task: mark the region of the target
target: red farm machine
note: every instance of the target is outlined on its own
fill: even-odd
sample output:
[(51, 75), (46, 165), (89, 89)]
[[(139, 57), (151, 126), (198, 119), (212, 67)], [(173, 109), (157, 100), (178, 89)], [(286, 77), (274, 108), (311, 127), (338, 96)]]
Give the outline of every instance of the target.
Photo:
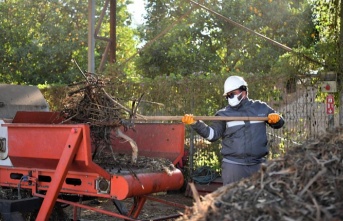
[[(147, 200), (152, 200), (172, 206), (179, 207), (181, 212), (186, 206), (158, 199), (152, 194), (172, 190), (178, 190), (183, 186), (184, 180), (182, 172), (175, 167), (169, 171), (141, 171), (130, 168), (111, 166), (103, 166), (95, 162), (92, 157), (94, 150), (89, 123), (73, 124), (63, 123), (60, 113), (50, 111), (44, 97), (36, 87), (26, 86), (0, 85), (0, 181), (1, 191), (10, 190), (13, 196), (0, 200), (0, 210), (3, 220), (24, 220), (23, 213), (36, 211), (34, 220), (49, 220), (57, 204), (73, 207), (73, 215), (68, 220), (79, 220), (77, 211), (81, 208), (125, 220), (137, 220)], [(182, 161), (184, 146), (184, 138), (185, 130), (183, 124), (143, 123), (135, 123), (135, 131), (129, 130), (123, 133), (135, 140), (139, 149), (139, 156), (168, 159), (174, 166)], [(112, 200), (116, 208), (115, 212), (97, 208), (80, 203), (80, 199), (97, 199), (104, 198)], [(118, 139), (112, 142), (112, 152), (123, 155), (133, 153), (129, 143)], [(123, 208), (123, 200), (134, 198), (131, 208)], [(176, 217), (180, 214), (167, 214), (169, 218)], [(165, 218), (157, 218), (162, 221)]]

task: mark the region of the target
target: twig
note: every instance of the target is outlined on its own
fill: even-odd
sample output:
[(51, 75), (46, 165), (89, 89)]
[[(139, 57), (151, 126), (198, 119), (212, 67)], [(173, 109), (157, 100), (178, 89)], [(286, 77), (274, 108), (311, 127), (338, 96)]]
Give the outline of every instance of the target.
[(317, 159), (315, 156), (311, 155), (312, 158), (315, 159), (316, 162), (322, 166), (324, 166), (330, 163), (334, 162), (338, 160), (337, 158), (334, 158), (330, 160), (325, 161)]
[(326, 167), (324, 167), (310, 180), (304, 188), (299, 194), (300, 198), (303, 195), (314, 182), (327, 171)]
[(260, 189), (258, 193), (256, 195), (254, 199), (254, 202), (256, 202), (256, 201), (262, 192), (264, 188), (265, 185), (263, 181), (264, 181), (264, 177), (266, 169), (266, 165), (264, 164), (262, 164), (261, 167), (260, 171), (261, 171), (260, 185)]
[(88, 80), (85, 74), (82, 70), (78, 64), (75, 59), (72, 59), (72, 60), (76, 65), (84, 77), (87, 81), (88, 83)]
[(312, 201), (313, 202), (316, 209), (316, 220), (317, 220), (319, 221), (320, 219), (321, 210), (316, 200), (310, 191), (307, 190), (307, 193), (310, 197)]
[(189, 183), (192, 193), (194, 201), (195, 200), (198, 210), (201, 210), (201, 203), (199, 194), (194, 184), (195, 183)]
[[(102, 88), (102, 90), (107, 97), (114, 103), (126, 111), (131, 115), (132, 115), (132, 114), (131, 110), (130, 110), (118, 102), (113, 99), (105, 90), (105, 89)], [(144, 118), (144, 116), (137, 114), (135, 114), (139, 117)]]
[(270, 176), (277, 175), (282, 175), (291, 174), (295, 172), (296, 171), (295, 168), (288, 168), (283, 170), (272, 172), (271, 171), (268, 175)]

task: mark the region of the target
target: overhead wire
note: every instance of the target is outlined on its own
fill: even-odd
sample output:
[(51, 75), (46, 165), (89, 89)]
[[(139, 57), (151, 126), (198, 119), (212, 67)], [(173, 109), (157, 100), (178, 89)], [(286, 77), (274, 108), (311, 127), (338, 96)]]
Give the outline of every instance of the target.
[(307, 60), (316, 64), (321, 65), (326, 68), (326, 65), (321, 62), (310, 57), (302, 53), (296, 52), (291, 48), (270, 38), (255, 31), (230, 19), (223, 15), (199, 3), (192, 0), (188, 0), (192, 5), (192, 6), (186, 13), (181, 16), (175, 21), (147, 43), (135, 53), (124, 61), (124, 62), (117, 66), (118, 68), (124, 65), (138, 54), (150, 46), (156, 41), (162, 37), (185, 18), (196, 8), (200, 8), (205, 10), (212, 14), (237, 27), (260, 37), (273, 44), (274, 45), (287, 51), (303, 57)]
[(187, 0), (190, 2), (207, 11), (213, 14), (231, 24), (237, 27), (256, 35), (275, 45), (276, 46), (281, 48), (289, 52), (295, 53), (302, 56), (306, 59), (314, 63), (321, 65), (325, 67), (326, 65), (302, 53), (298, 53), (296, 52), (291, 48), (274, 40), (255, 31), (236, 22), (213, 10), (203, 5), (192, 0)]

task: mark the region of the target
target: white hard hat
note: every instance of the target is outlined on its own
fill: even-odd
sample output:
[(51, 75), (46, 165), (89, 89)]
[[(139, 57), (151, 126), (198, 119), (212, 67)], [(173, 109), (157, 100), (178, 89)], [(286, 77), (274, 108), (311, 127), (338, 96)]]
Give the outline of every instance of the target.
[(227, 93), (232, 91), (238, 89), (243, 86), (247, 87), (248, 86), (247, 83), (242, 77), (238, 76), (231, 76), (227, 78), (224, 84), (224, 95), (223, 93), (224, 97)]

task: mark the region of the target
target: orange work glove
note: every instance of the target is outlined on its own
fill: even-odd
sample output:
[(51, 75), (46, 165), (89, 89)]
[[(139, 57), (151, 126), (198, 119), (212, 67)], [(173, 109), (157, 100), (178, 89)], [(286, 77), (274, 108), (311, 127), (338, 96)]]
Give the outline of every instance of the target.
[(182, 118), (182, 122), (185, 124), (195, 124), (196, 123), (194, 119), (192, 114), (185, 114)]
[(280, 115), (276, 113), (272, 113), (268, 115), (268, 123), (271, 124), (277, 124), (275, 123), (279, 122), (280, 118)]

